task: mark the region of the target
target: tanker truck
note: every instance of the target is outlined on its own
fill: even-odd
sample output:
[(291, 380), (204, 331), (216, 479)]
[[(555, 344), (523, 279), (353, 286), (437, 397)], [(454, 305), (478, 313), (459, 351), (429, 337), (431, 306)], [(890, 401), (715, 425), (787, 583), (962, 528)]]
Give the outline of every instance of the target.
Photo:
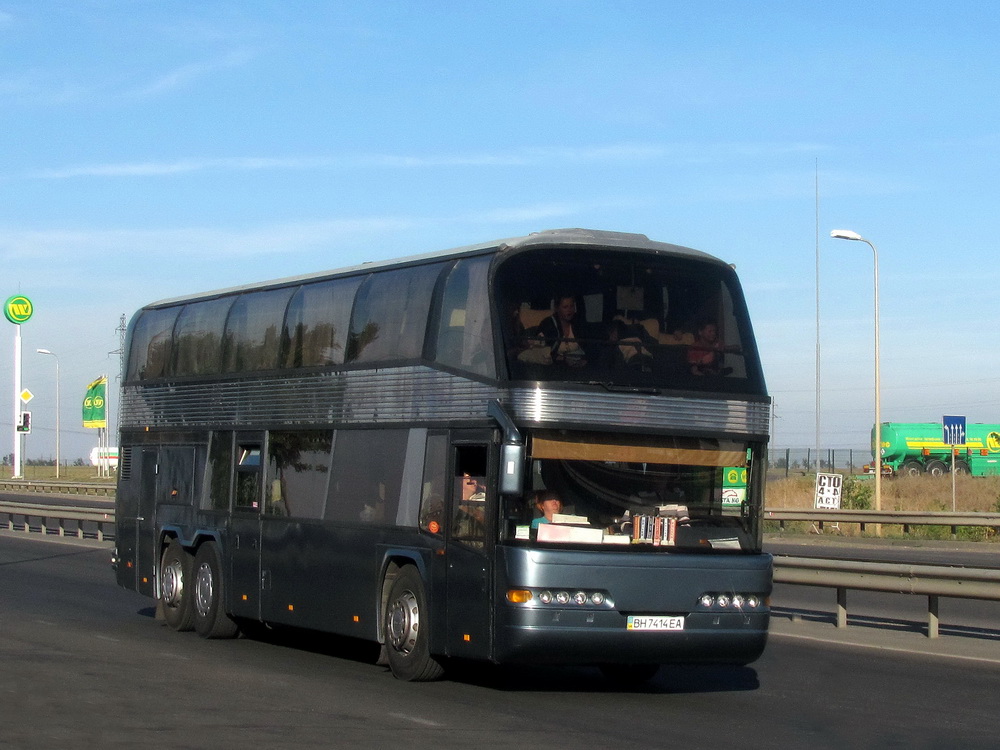
[[(901, 423), (887, 422), (882, 424), (881, 432), (883, 473), (894, 475), (914, 476), (924, 473), (937, 477), (950, 472), (952, 464), (951, 451), (955, 451), (955, 472), (979, 476), (1000, 475), (1000, 424), (968, 423), (966, 429), (966, 438), (963, 444), (953, 446), (943, 442), (943, 428), (941, 423)], [(872, 440), (874, 446), (874, 428)]]

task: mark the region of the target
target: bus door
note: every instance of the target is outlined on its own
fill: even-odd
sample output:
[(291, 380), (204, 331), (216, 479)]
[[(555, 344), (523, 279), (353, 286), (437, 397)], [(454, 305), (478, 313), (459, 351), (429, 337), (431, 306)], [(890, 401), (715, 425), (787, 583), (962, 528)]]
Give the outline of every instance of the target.
[(154, 589), (159, 563), (159, 552), (155, 533), (156, 523), (157, 461), (158, 455), (156, 449), (143, 449), (140, 454), (139, 473), (139, 488), (135, 522), (135, 543), (136, 591), (149, 596), (156, 596)]
[(489, 486), (489, 441), (470, 442), (456, 431), (453, 435), (453, 457), (452, 486), (446, 555), (447, 625), (448, 654), (452, 656), (485, 659), (491, 655), (491, 629), (493, 602), (491, 566), (496, 509), (495, 489)]
[(237, 434), (233, 478), (233, 505), (229, 533), (230, 586), (229, 593), (231, 600), (229, 611), (235, 616), (259, 619), (261, 615), (261, 516), (263, 500), (263, 434)]

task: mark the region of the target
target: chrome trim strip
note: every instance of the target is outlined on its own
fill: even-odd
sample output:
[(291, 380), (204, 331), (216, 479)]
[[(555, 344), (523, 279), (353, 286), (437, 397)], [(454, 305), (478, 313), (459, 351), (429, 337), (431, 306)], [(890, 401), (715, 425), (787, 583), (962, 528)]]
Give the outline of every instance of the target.
[(765, 438), (769, 432), (770, 403), (766, 401), (752, 401), (690, 398), (671, 396), (655, 396), (642, 394), (598, 393), (537, 388), (510, 390), (510, 403), (517, 420), (531, 425), (597, 427), (636, 427), (673, 432), (680, 431), (713, 435), (721, 433), (738, 436)]
[(770, 407), (768, 400), (702, 399), (688, 397), (564, 390), (544, 387), (502, 389), (428, 367), (411, 366), (396, 368), (318, 373), (291, 377), (242, 379), (228, 381), (131, 385), (122, 389), (121, 426), (126, 429), (206, 427), (210, 426), (253, 427), (283, 425), (378, 424), (412, 422), (482, 421), (488, 418), (488, 403), (496, 398), (508, 407), (519, 426), (562, 426), (581, 429), (621, 428), (764, 439), (768, 434)]

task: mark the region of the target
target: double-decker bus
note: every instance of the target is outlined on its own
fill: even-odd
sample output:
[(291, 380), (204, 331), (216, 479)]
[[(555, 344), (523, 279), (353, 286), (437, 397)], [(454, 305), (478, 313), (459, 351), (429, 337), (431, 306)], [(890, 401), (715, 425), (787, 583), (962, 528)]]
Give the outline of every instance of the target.
[(118, 584), (153, 598), (169, 626), (211, 638), (232, 637), (242, 628), (288, 626), (376, 641), (394, 676), (406, 680), (436, 679), (450, 659), (599, 666), (612, 678), (646, 679), (665, 663), (749, 663), (761, 654), (767, 638), (772, 562), (760, 549), (769, 401), (743, 295), (733, 268), (709, 254), (631, 234), (572, 229), (544, 232), (442, 252), (160, 301), (138, 310), (128, 327), (122, 397), (116, 564)]

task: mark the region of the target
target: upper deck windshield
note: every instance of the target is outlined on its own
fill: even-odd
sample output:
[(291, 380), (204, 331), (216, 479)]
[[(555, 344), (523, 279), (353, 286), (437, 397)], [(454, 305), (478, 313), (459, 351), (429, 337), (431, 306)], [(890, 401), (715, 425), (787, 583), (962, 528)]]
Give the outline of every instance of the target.
[(515, 380), (592, 382), (610, 385), (751, 394), (764, 392), (763, 379), (741, 291), (732, 269), (719, 263), (691, 257), (593, 248), (557, 248), (514, 255), (497, 270), (498, 305), (504, 319), (503, 333), (509, 376)]
[(752, 481), (753, 445), (740, 441), (659, 436), (638, 436), (578, 433), (555, 430), (534, 432), (531, 441), (531, 467), (529, 488), (524, 497), (504, 497), (505, 536), (508, 541), (542, 545), (601, 545), (602, 549), (635, 552), (760, 552), (760, 493)]

